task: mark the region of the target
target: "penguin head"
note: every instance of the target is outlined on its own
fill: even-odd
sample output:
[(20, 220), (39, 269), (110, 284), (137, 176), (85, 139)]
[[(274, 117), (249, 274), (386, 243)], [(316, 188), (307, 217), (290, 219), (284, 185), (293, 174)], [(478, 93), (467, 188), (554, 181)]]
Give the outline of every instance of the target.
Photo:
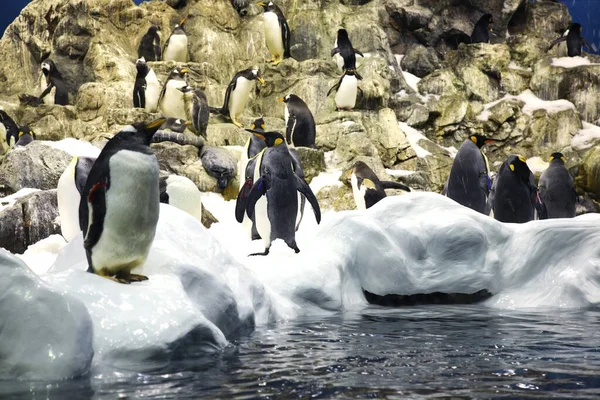
[(259, 69), (257, 68), (253, 68), (251, 71), (252, 78), (257, 80), (262, 84), (260, 85), (265, 85), (265, 82), (260, 73)]
[(267, 12), (275, 10), (278, 7), (271, 1), (267, 1), (269, 2), (263, 1), (259, 1), (257, 4), (257, 5), (262, 6), (265, 12)]
[(299, 99), (299, 97), (293, 94), (289, 94), (284, 97), (280, 98), (279, 97), (279, 102), (280, 101), (287, 104), (288, 103), (291, 101), (296, 101), (294, 100)]
[(174, 26), (173, 31), (175, 33), (179, 34), (183, 34), (184, 32), (183, 27), (187, 17), (185, 18), (183, 18), (179, 23)]
[(549, 162), (554, 162), (558, 163), (563, 164), (566, 162), (566, 159), (562, 153), (558, 152), (555, 152), (551, 154), (549, 158)]
[(488, 28), (490, 32), (492, 29), (490, 25), (493, 24), (493, 17), (491, 14), (487, 13), (481, 16), (478, 21), (478, 24), (480, 24)]
[(145, 57), (142, 57), (136, 60), (136, 67), (138, 70), (147, 66), (147, 61), (146, 63)]
[(189, 72), (189, 69), (185, 68), (186, 67), (181, 68), (177, 67), (178, 68), (173, 69), (169, 77), (169, 79), (180, 78), (184, 79), (186, 74)]
[(257, 131), (261, 133), (265, 131), (266, 127), (263, 117), (261, 117), (252, 122), (251, 126), (251, 130), (253, 131)]
[(47, 76), (53, 71), (57, 68), (56, 67), (53, 61), (49, 59), (42, 62), (41, 66), (42, 72), (43, 72), (45, 76)]
[(473, 143), (477, 145), (478, 148), (482, 148), (485, 144), (487, 144), (499, 141), (498, 140), (486, 137), (482, 135), (474, 134), (473, 134), (469, 136), (469, 138)]
[(121, 139), (125, 141), (141, 143), (149, 146), (152, 141), (152, 138), (158, 129), (164, 124), (167, 119), (164, 117), (160, 118), (148, 123), (142, 122), (138, 122), (131, 125), (125, 127), (117, 134)]
[(252, 133), (257, 137), (261, 139), (266, 143), (267, 147), (273, 147), (278, 146), (285, 143), (284, 135), (279, 132), (270, 132), (254, 130), (250, 129), (245, 130)]
[(19, 139), (20, 138), (25, 135), (28, 135), (32, 137), (33, 138), (35, 138), (35, 134), (29, 127), (25, 126), (21, 126), (18, 135)]
[(359, 183), (362, 182), (363, 178), (374, 175), (374, 173), (367, 164), (361, 161), (357, 161), (350, 170), (349, 173), (349, 177), (353, 174), (356, 176)]
[(523, 182), (528, 183), (531, 172), (526, 162), (527, 160), (523, 157), (519, 155), (510, 155), (506, 161), (508, 165), (510, 170), (518, 176)]
[(159, 31), (160, 33), (160, 28), (158, 26), (154, 25), (148, 29), (147, 35), (148, 34), (154, 36), (158, 35)]
[(582, 28), (581, 24), (577, 23), (571, 23), (569, 27), (569, 31), (572, 32), (576, 33), (580, 33)]
[(10, 119), (10, 118), (7, 113), (3, 110), (0, 110), (0, 123), (4, 123), (4, 121), (6, 121)]

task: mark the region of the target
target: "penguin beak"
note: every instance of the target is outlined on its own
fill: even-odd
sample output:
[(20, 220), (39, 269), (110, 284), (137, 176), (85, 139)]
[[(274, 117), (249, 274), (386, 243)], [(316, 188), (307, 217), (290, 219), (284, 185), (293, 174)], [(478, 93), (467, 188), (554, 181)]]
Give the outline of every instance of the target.
[(192, 122), (190, 121), (186, 121), (183, 123), (187, 126), (191, 126), (192, 124)]
[(257, 5), (264, 7), (267, 7), (267, 4), (261, 1), (260, 1), (256, 3), (258, 4)]
[(257, 80), (262, 84), (260, 85), (265, 85), (265, 81), (264, 80), (261, 76), (257, 76)]
[(280, 102), (285, 102), (285, 99), (282, 97), (278, 99)]
[(160, 127), (167, 119), (164, 117), (162, 117), (149, 123), (145, 125), (145, 128), (148, 129), (152, 129)]
[(179, 71), (183, 74), (188, 73), (189, 71), (189, 69), (187, 68), (183, 68)]
[(493, 143), (498, 141), (499, 140), (491, 139), (488, 139), (484, 140), (484, 143), (487, 144)]
[(346, 178), (348, 179), (352, 179), (351, 178), (353, 172), (353, 168), (351, 168), (347, 174)]
[(187, 18), (188, 17), (184, 18), (180, 21), (179, 25), (182, 26), (183, 26), (183, 25), (185, 22)]

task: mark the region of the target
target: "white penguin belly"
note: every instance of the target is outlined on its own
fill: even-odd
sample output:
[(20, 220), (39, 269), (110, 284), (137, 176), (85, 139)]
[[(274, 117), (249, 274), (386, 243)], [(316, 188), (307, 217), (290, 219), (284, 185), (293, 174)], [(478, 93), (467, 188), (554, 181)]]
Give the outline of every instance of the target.
[(169, 204), (181, 210), (186, 212), (194, 217), (201, 223), (202, 217), (202, 211), (201, 194), (197, 187), (190, 179), (176, 175), (172, 175), (167, 178), (167, 193), (169, 197)]
[(185, 120), (186, 118), (185, 105), (182, 92), (177, 89), (186, 86), (185, 82), (181, 80), (170, 80), (167, 85), (164, 95), (160, 104), (161, 111), (165, 117), (179, 118)]
[(300, 224), (302, 219), (302, 197), (301, 193), (297, 192), (298, 206), (297, 216), (295, 226), (296, 230), (298, 230)]
[[(334, 59), (337, 65), (339, 70), (342, 71), (344, 66), (344, 60), (342, 56), (338, 53), (334, 55)], [(338, 44), (337, 39), (336, 39), (334, 44), (334, 48), (337, 48)]]
[(264, 243), (265, 248), (269, 248), (271, 244), (271, 226), (270, 221), (268, 215), (268, 202), (266, 196), (261, 196), (259, 200), (256, 202), (255, 209), (255, 218), (257, 231), (261, 237)]
[(121, 150), (112, 156), (109, 162), (110, 172), (110, 186), (106, 194), (106, 212), (102, 231), (99, 240), (92, 249), (92, 261), (95, 272), (106, 268), (113, 274), (122, 271), (127, 272), (143, 263), (146, 259), (154, 238), (159, 215), (159, 192), (158, 177), (159, 173), (157, 160), (155, 156), (127, 150)]
[(351, 179), (351, 183), (354, 197), (357, 208), (357, 210), (366, 210), (366, 203), (365, 199), (366, 189), (364, 185), (361, 186), (361, 188), (358, 188), (358, 182), (355, 174), (352, 172)]
[(278, 18), (276, 14), (272, 12), (264, 12), (264, 29), (266, 41), (267, 46), (272, 56), (279, 56), (283, 57), (284, 51), (284, 45), (282, 39), (282, 33)]
[[(43, 103), (47, 105), (54, 105), (55, 101), (56, 87), (53, 87), (49, 93), (43, 98)], [(40, 88), (41, 90), (40, 94), (44, 92), (48, 86), (46, 82), (45, 76), (43, 76), (41, 80)]]
[(169, 40), (163, 59), (165, 61), (170, 61), (170, 60), (183, 63), (187, 62), (188, 50), (188, 40), (186, 35), (172, 35)]
[(75, 168), (79, 157), (74, 157), (59, 179), (57, 186), (57, 198), (61, 229), (61, 233), (67, 242), (71, 241), (81, 230), (79, 224), (79, 205), (81, 196), (76, 187), (75, 182)]
[(338, 109), (350, 110), (354, 108), (356, 103), (357, 91), (357, 80), (355, 76), (350, 76), (348, 75), (343, 78), (341, 83), (337, 91), (335, 98), (336, 105)]
[(252, 86), (252, 81), (248, 80), (243, 77), (237, 78), (236, 88), (230, 93), (229, 104), (229, 112), (231, 117), (236, 118), (241, 115), (244, 109), (249, 98)]
[(287, 126), (289, 118), (289, 111), (287, 105), (286, 105), (284, 111), (284, 113), (285, 125), (287, 129)]
[(158, 104), (161, 88), (161, 86), (157, 78), (153, 69), (150, 69), (148, 74), (146, 77), (146, 81), (147, 85), (145, 93), (145, 97), (146, 101), (145, 110), (149, 112), (154, 112), (158, 109)]

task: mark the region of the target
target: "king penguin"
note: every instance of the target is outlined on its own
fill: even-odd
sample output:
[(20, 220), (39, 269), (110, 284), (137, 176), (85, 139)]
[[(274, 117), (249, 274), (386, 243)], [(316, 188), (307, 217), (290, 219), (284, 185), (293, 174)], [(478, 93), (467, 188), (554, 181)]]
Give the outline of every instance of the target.
[(357, 54), (364, 58), (364, 55), (358, 50), (354, 49), (349, 38), (348, 32), (344, 29), (338, 29), (337, 38), (334, 45), (334, 49), (330, 52), (332, 57), (336, 56), (336, 60), (339, 70), (356, 70), (356, 54)]
[(35, 139), (35, 135), (34, 133), (29, 127), (25, 126), (21, 126), (19, 130), (17, 143), (16, 141), (15, 146), (25, 146), (31, 143)]
[(207, 130), (210, 113), (206, 95), (201, 89), (195, 89), (192, 87), (187, 85), (178, 89), (183, 93), (183, 97), (186, 116), (188, 121), (192, 121), (194, 132), (207, 140)]
[(141, 40), (138, 49), (138, 58), (143, 58), (147, 61), (161, 61), (162, 57), (161, 42), (159, 31), (160, 33), (159, 27), (155, 26), (151, 26)]
[(174, 68), (168, 77), (163, 87), (159, 97), (159, 103), (160, 109), (165, 117), (170, 117), (182, 119), (186, 119), (185, 105), (182, 92), (177, 89), (187, 86), (186, 79), (186, 74), (190, 71), (186, 68)]
[(351, 110), (356, 106), (357, 95), (360, 90), (358, 87), (358, 80), (362, 80), (362, 77), (354, 70), (345, 70), (344, 73), (336, 85), (331, 88), (327, 94), (328, 97), (335, 89), (337, 91), (335, 96), (336, 110)]
[(539, 195), (546, 208), (548, 218), (572, 218), (576, 216), (576, 207), (577, 197), (574, 185), (574, 181), (565, 165), (566, 160), (563, 154), (559, 152), (554, 152), (549, 159), (550, 165), (542, 174), (539, 181)]
[(165, 44), (163, 55), (163, 61), (172, 61), (184, 63), (188, 62), (188, 39), (183, 27), (185, 20), (184, 18), (180, 23), (175, 26), (170, 36)]
[(380, 181), (376, 174), (362, 161), (357, 161), (350, 171), (351, 177), (351, 183), (353, 191), (353, 196), (358, 210), (363, 210), (368, 209), (387, 196), (384, 189), (398, 189), (410, 192), (410, 188), (400, 183), (388, 181)]
[(582, 26), (578, 23), (572, 23), (569, 28), (566, 35), (561, 36), (553, 41), (548, 49), (549, 50), (554, 46), (566, 40), (567, 46), (567, 55), (570, 57), (581, 56), (581, 50), (584, 45), (589, 49), (591, 48), (590, 44), (582, 37), (581, 30)]
[(317, 222), (320, 223), (321, 216), (319, 204), (308, 184), (293, 171), (293, 161), (282, 134), (278, 132), (253, 131), (253, 134), (264, 140), (267, 146), (257, 157), (255, 169), (255, 182), (247, 197), (240, 199), (236, 202), (236, 220), (242, 223), (244, 211), (250, 218), (255, 217), (257, 230), (266, 246), (264, 252), (250, 255), (268, 255), (273, 240), (281, 239), (298, 254), (299, 250), (295, 240), (298, 212), (298, 192), (302, 193), (312, 206)]
[(132, 274), (131, 270), (143, 264), (147, 257), (155, 235), (159, 214), (159, 167), (157, 159), (149, 146), (156, 131), (166, 121), (163, 117), (148, 124), (138, 123), (126, 127), (107, 142), (91, 169), (81, 196), (79, 211), (80, 228), (83, 232), (85, 249), (89, 267), (88, 271), (122, 283), (147, 280), (143, 275)]
[(475, 25), (473, 31), (471, 35), (471, 43), (489, 43), (490, 39), (489, 32), (493, 30), (490, 25), (493, 24), (493, 18), (491, 14), (483, 14), (479, 19)]
[(453, 162), (450, 173), (445, 186), (443, 194), (464, 206), (472, 209), (481, 213), (485, 212), (487, 198), (490, 189), (489, 168), (487, 159), (481, 150), (484, 145), (489, 143), (496, 142), (497, 140), (478, 135), (471, 135), (461, 146), (458, 151)]
[(290, 41), (291, 35), (289, 27), (284, 15), (280, 8), (271, 1), (267, 2), (260, 1), (257, 4), (263, 7), (264, 11), (264, 30), (267, 47), (272, 56), (273, 57), (266, 62), (271, 62), (277, 65), (285, 58), (290, 58)]
[(242, 113), (249, 98), (252, 87), (252, 81), (257, 80), (264, 86), (265, 82), (261, 76), (259, 70), (256, 68), (250, 68), (236, 73), (227, 88), (225, 95), (224, 103), (221, 108), (210, 108), (211, 112), (220, 114), (230, 118), (235, 125), (241, 128), (244, 125), (237, 121), (237, 119)]
[(304, 101), (299, 97), (293, 94), (290, 94), (278, 100), (285, 103), (285, 105), (286, 139), (288, 145), (292, 145), (296, 147), (315, 147), (316, 127), (313, 115)]
[(136, 66), (137, 72), (136, 79), (134, 84), (133, 99), (134, 108), (146, 108), (146, 97), (145, 93), (147, 88), (146, 78), (150, 70), (144, 58), (144, 56), (136, 61)]

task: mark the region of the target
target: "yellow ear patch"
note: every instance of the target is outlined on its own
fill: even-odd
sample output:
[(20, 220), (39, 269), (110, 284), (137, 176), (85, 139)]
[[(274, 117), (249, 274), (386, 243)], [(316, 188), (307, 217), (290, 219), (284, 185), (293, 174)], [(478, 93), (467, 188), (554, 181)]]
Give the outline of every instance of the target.
[(561, 160), (566, 163), (566, 159), (563, 155), (563, 157), (561, 157)]
[(276, 146), (281, 145), (283, 143), (283, 139), (279, 138), (277, 138), (276, 140), (275, 138), (274, 145)]
[(372, 189), (376, 189), (376, 184), (375, 186), (374, 182), (369, 179), (363, 179), (363, 185), (368, 188)]
[(514, 164), (510, 164), (509, 166), (512, 172), (513, 171), (515, 170)]
[(518, 157), (521, 162), (526, 163), (527, 160), (525, 160), (527, 159), (521, 156), (520, 156)]
[(265, 124), (261, 124), (261, 129), (265, 130)]
[(475, 136), (471, 136), (470, 138), (473, 143), (477, 144), (477, 138)]
[(550, 156), (548, 161), (550, 162), (554, 160), (554, 156)]
[(22, 132), (21, 130), (18, 135), (19, 138), (23, 136), (24, 134), (23, 130)]
[(252, 124), (251, 126), (251, 130), (255, 130), (255, 124)]

